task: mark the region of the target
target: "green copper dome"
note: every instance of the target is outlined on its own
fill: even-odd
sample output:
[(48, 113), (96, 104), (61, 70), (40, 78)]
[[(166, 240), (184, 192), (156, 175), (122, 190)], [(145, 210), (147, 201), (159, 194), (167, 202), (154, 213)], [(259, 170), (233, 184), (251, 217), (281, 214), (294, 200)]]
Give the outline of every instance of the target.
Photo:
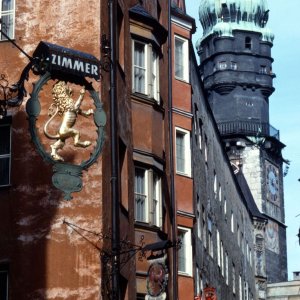
[(216, 34), (220, 36), (232, 36), (232, 30), (240, 30), (260, 32), (264, 41), (273, 42), (274, 36), (270, 30), (266, 26), (268, 19), (268, 15), (267, 0), (200, 0), (199, 15), (199, 19), (203, 28), (203, 39), (212, 34)]

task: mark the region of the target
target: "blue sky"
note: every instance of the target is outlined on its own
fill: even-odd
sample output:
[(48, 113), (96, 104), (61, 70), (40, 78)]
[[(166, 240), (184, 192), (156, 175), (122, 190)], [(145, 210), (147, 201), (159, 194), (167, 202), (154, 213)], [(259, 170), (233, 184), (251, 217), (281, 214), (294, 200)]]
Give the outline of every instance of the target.
[[(274, 58), (273, 71), (276, 75), (274, 82), (275, 91), (270, 98), (270, 121), (271, 125), (280, 130), (280, 140), (287, 146), (283, 152), (284, 158), (290, 160), (291, 162), (288, 174), (284, 179), (285, 202), (287, 233), (288, 259), (288, 264), (289, 280), (292, 280), (292, 272), (296, 271), (300, 271), (300, 248), (297, 236), (298, 230), (300, 226), (300, 182), (297, 181), (300, 177), (300, 154), (299, 150), (300, 144), (300, 95), (299, 91), (300, 87), (300, 33), (298, 24), (299, 18), (299, 0), (268, 0), (268, 5), (270, 10), (268, 26), (275, 35), (274, 43), (272, 51), (272, 57)], [(201, 35), (202, 29), (198, 19), (198, 11), (200, 0), (186, 0), (187, 9), (187, 13), (196, 19), (197, 30), (193, 39), (194, 43)]]

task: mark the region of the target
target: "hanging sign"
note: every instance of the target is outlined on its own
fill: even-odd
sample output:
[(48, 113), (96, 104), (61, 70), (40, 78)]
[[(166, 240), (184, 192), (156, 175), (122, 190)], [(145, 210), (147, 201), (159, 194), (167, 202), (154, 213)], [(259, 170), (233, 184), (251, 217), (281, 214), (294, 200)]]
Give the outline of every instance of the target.
[(77, 76), (95, 78), (93, 79), (99, 80), (100, 76), (100, 62), (97, 58), (92, 55), (79, 51), (67, 48), (47, 42), (41, 41), (36, 49), (33, 54), (33, 57), (41, 61), (46, 64), (49, 72), (58, 71), (73, 74)]
[[(106, 115), (98, 94), (92, 87), (92, 83), (87, 81), (85, 77), (99, 79), (99, 61), (91, 55), (45, 42), (40, 42), (33, 55), (33, 59), (37, 63), (34, 67), (39, 71), (40, 79), (34, 84), (31, 96), (26, 105), (26, 109), (28, 116), (30, 132), (34, 143), (38, 151), (45, 161), (52, 163), (54, 172), (52, 182), (54, 186), (64, 192), (64, 198), (68, 200), (72, 199), (71, 193), (78, 192), (82, 189), (82, 172), (94, 163), (100, 154), (104, 143), (104, 129), (106, 122)], [(84, 139), (82, 133), (84, 127), (79, 122), (84, 119), (91, 119), (89, 131), (94, 130), (94, 140)], [(75, 164), (71, 159), (78, 152), (78, 157), (87, 159)], [(48, 117), (42, 125), (38, 120), (40, 115)], [(47, 90), (45, 86), (49, 87), (52, 81), (52, 90)], [(83, 106), (88, 107), (83, 110)], [(88, 155), (83, 156), (84, 152)]]
[(216, 289), (212, 287), (206, 287), (208, 288), (204, 288), (204, 299), (207, 300), (217, 300)]

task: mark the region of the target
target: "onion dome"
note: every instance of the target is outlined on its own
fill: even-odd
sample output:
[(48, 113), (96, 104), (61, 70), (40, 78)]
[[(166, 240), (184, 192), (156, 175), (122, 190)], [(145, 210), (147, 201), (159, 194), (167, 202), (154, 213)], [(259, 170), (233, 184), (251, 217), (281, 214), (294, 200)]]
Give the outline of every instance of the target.
[(199, 15), (199, 19), (203, 28), (203, 39), (212, 34), (216, 34), (220, 36), (232, 36), (232, 30), (241, 30), (258, 32), (262, 34), (262, 40), (272, 42), (274, 38), (274, 36), (270, 30), (266, 26), (268, 19), (269, 10), (268, 9), (266, 0), (200, 0)]

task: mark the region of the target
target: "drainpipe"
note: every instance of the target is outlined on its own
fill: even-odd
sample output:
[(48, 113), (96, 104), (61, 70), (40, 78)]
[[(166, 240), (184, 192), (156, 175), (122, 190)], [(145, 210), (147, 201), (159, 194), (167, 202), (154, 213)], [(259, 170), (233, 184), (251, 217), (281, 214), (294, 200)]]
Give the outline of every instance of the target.
[(116, 4), (116, 0), (109, 0), (109, 16), (110, 38), (111, 63), (110, 82), (110, 115), (111, 137), (111, 213), (112, 240), (111, 244), (112, 250), (112, 277), (111, 296), (113, 300), (120, 300), (120, 260), (119, 253), (120, 251), (119, 246), (120, 242), (119, 213), (119, 179), (118, 172), (119, 168), (118, 153), (117, 114), (116, 80), (116, 21), (117, 23), (116, 14), (117, 9)]
[[(172, 214), (171, 218), (172, 226), (172, 240), (175, 246), (177, 239), (177, 222), (176, 218), (177, 214), (177, 208), (175, 194), (174, 171), (174, 160), (173, 137), (173, 128), (172, 105), (172, 77), (173, 79), (172, 72), (173, 68), (172, 67), (172, 38), (171, 15), (171, 1), (168, 1), (168, 79), (169, 83), (168, 88), (168, 108), (169, 128), (170, 154), (169, 152), (170, 158), (170, 180), (171, 178), (170, 187), (170, 194), (172, 209)], [(173, 247), (173, 260), (172, 258), (173, 266), (173, 272), (172, 276), (173, 288), (173, 299), (176, 300), (178, 299), (177, 272), (177, 247)]]

